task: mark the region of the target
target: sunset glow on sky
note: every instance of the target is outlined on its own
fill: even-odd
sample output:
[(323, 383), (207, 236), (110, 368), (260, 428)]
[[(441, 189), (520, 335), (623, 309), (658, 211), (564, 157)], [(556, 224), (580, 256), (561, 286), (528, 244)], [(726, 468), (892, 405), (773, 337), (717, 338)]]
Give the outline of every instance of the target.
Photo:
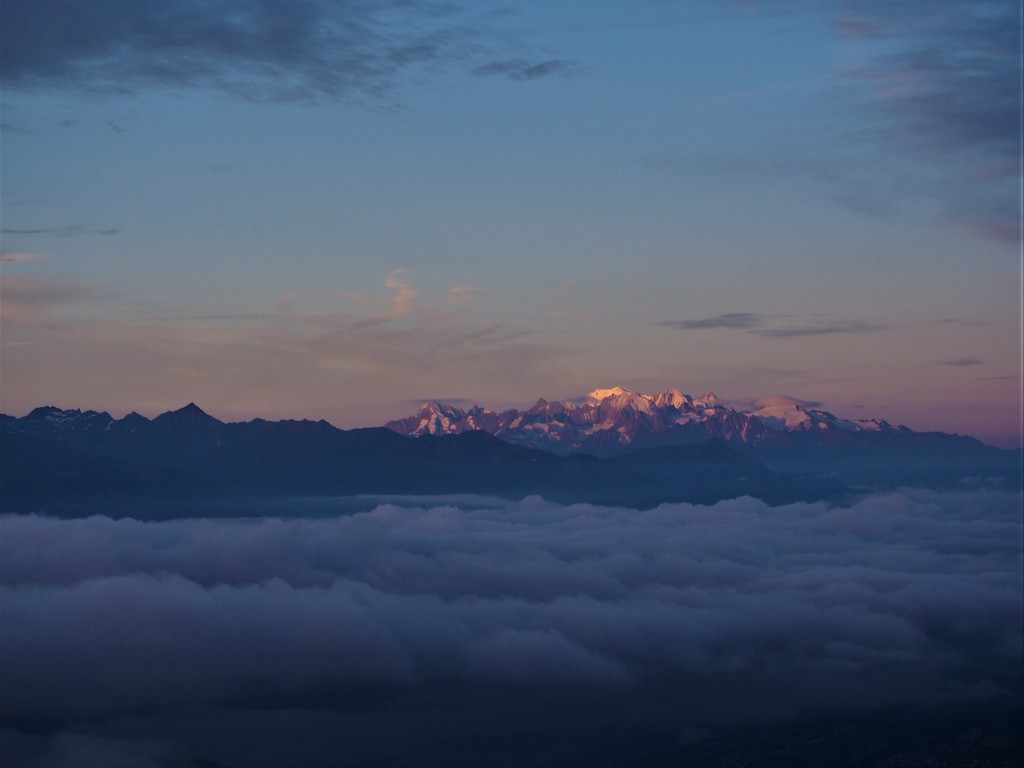
[(848, 418), (879, 418), (920, 430), (958, 432), (1011, 448), (1021, 443), (1021, 135), (1020, 4), (1013, 2), (731, 0), (443, 4), (37, 2), (4, 1), (2, 8), (2, 411), (17, 416), (43, 404), (153, 415), (193, 401), (221, 420), (324, 418), (341, 427), (372, 426), (409, 414), (427, 398), (499, 408), (578, 396), (598, 387), (715, 392), (730, 404), (787, 394)]

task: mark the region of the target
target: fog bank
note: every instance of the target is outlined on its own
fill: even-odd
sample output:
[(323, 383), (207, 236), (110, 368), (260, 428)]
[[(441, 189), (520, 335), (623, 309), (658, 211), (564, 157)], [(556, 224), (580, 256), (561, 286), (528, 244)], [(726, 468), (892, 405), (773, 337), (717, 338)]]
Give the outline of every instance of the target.
[(319, 519), (185, 519), (154, 523), (102, 517), (68, 520), (19, 515), (0, 518), (0, 598), (2, 605), (0, 716), (8, 761), (25, 765), (238, 765), (495, 764), (511, 763), (594, 764), (597, 754), (637, 758), (642, 744), (671, 752), (734, 725), (795, 721), (812, 713), (842, 715), (888, 707), (995, 701), (1019, 696), (1021, 676), (1021, 495), (986, 491), (956, 494), (910, 491), (870, 497), (844, 509), (811, 503), (772, 508), (747, 497), (707, 507), (673, 504), (647, 511), (555, 504), (536, 498), (472, 508), (383, 504), (366, 513)]

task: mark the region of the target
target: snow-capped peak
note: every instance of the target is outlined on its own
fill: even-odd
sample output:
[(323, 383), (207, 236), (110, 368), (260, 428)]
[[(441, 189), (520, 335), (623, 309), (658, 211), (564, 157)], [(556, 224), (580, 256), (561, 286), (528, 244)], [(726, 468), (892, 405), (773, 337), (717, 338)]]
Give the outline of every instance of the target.
[(418, 435), (423, 434), (441, 435), (454, 433), (460, 431), (459, 424), (467, 416), (463, 410), (448, 404), (435, 401), (429, 401), (422, 404), (415, 418), (418, 423), (415, 428), (414, 433)]
[(631, 391), (618, 386), (606, 389), (596, 389), (589, 393), (587, 399), (593, 402), (598, 403), (610, 398), (622, 395), (635, 395), (632, 391)]
[(739, 410), (722, 402), (712, 391), (695, 398), (676, 388), (651, 395), (638, 393), (620, 386), (592, 390), (584, 400), (560, 402), (541, 399), (525, 411), (512, 409), (496, 412), (475, 406), (468, 411), (443, 403), (426, 403), (416, 415), (387, 423), (387, 427), (406, 435), (449, 434), (472, 430), (483, 430), (510, 442), (562, 452), (582, 451), (608, 455), (635, 446), (680, 444), (708, 438), (718, 439), (740, 445), (753, 445), (786, 439), (786, 433), (833, 435), (841, 432), (889, 431), (894, 428), (884, 422), (845, 420), (815, 408), (818, 404), (786, 396), (773, 396), (756, 401), (752, 408)]
[(795, 398), (779, 395), (760, 399), (755, 402), (756, 409), (748, 412), (751, 416), (757, 417), (767, 427), (775, 431), (789, 431), (807, 429), (811, 424), (811, 417), (801, 406), (800, 401)]
[(660, 408), (669, 407), (677, 409), (684, 409), (692, 405), (693, 400), (690, 396), (683, 393), (678, 389), (671, 390), (659, 393), (653, 396), (652, 400), (656, 406)]
[(70, 423), (74, 421), (83, 415), (80, 409), (61, 409), (55, 406), (43, 406), (33, 409), (28, 417), (54, 426), (58, 426)]
[(651, 397), (617, 386), (607, 389), (601, 389), (595, 390), (588, 395), (588, 402), (593, 405), (610, 405), (614, 408), (619, 409), (631, 408), (635, 411), (646, 413), (651, 413), (653, 408), (653, 402)]

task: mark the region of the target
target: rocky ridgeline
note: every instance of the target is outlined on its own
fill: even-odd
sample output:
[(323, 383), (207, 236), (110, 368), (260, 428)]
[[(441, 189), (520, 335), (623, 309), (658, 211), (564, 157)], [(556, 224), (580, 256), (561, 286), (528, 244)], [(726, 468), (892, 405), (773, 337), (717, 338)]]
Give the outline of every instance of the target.
[(529, 410), (510, 409), (498, 412), (475, 406), (467, 410), (434, 401), (425, 403), (415, 415), (386, 423), (386, 427), (406, 436), (456, 434), (480, 429), (508, 442), (563, 453), (589, 453), (611, 455), (643, 447), (691, 443), (715, 438), (737, 446), (755, 446), (785, 441), (784, 435), (795, 433), (821, 435), (857, 432), (907, 432), (905, 428), (874, 420), (845, 420), (825, 411), (808, 408), (793, 398), (775, 397), (759, 400), (753, 409), (742, 411), (725, 405), (712, 393), (694, 397), (675, 389), (651, 395), (641, 394), (619, 387), (595, 390), (581, 401), (548, 401), (540, 398)]

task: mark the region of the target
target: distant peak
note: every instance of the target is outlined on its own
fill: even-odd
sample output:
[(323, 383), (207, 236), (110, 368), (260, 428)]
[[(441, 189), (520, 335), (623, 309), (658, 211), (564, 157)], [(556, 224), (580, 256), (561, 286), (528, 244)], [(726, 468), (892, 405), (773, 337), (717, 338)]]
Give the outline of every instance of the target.
[(617, 386), (611, 388), (594, 390), (588, 394), (588, 398), (595, 401), (602, 401), (611, 397), (623, 395), (633, 395), (633, 392), (624, 388)]
[(73, 421), (82, 415), (80, 409), (61, 409), (55, 406), (42, 406), (34, 409), (28, 414), (27, 418), (36, 421), (40, 421), (55, 425), (65, 424)]
[(154, 421), (166, 423), (171, 422), (182, 422), (194, 424), (220, 424), (219, 420), (208, 414), (193, 402), (189, 402), (186, 406), (176, 410), (166, 412), (157, 417)]
[(186, 417), (194, 419), (198, 418), (213, 419), (213, 417), (208, 414), (192, 401), (185, 406), (170, 413), (176, 416)]
[(37, 417), (46, 416), (59, 413), (73, 413), (79, 411), (65, 411), (55, 406), (49, 405), (34, 408), (28, 415), (31, 417)]
[(660, 407), (669, 406), (676, 408), (683, 408), (690, 405), (693, 402), (691, 397), (682, 392), (677, 388), (673, 389), (653, 395), (653, 400), (656, 405)]
[(421, 413), (425, 412), (430, 413), (461, 413), (462, 410), (446, 402), (434, 400), (430, 400), (423, 403), (418, 411)]

